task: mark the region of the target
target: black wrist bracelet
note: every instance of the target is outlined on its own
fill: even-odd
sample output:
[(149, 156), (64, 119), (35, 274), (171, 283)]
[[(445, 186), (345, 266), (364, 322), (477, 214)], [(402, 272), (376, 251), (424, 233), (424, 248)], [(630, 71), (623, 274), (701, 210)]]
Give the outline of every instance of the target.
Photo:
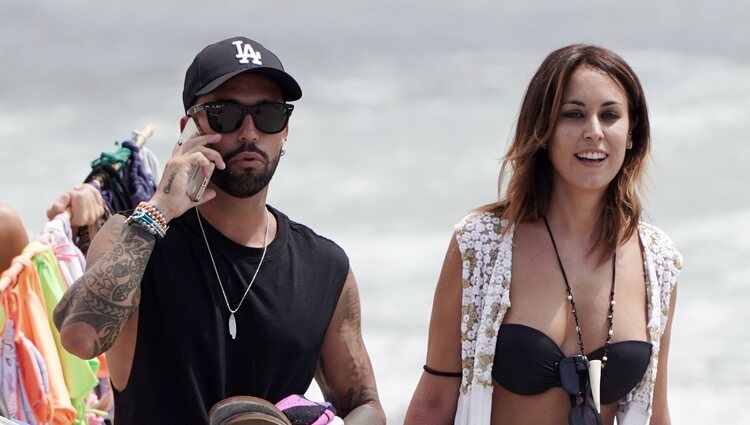
[(462, 372), (448, 372), (436, 370), (431, 368), (426, 365), (423, 366), (424, 371), (430, 374), (438, 376), (447, 377), (462, 377)]

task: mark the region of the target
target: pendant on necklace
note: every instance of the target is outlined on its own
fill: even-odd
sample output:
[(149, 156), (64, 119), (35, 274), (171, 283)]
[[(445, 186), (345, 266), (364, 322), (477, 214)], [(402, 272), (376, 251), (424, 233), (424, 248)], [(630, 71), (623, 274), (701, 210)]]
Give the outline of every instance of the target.
[(590, 360), (588, 363), (588, 367), (590, 386), (592, 393), (592, 395), (597, 412), (601, 414), (600, 392), (601, 384), (602, 364), (602, 360)]
[(234, 314), (235, 313), (231, 313), (228, 322), (228, 329), (231, 336), (233, 340), (236, 338), (237, 330), (236, 320)]

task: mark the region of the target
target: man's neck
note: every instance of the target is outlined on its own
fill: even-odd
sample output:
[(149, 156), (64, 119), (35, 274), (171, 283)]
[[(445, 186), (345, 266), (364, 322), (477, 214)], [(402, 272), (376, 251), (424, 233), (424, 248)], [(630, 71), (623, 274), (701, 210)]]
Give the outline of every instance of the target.
[(240, 199), (228, 195), (217, 189), (217, 197), (198, 207), (203, 218), (222, 234), (239, 244), (251, 247), (262, 247), (265, 237), (266, 220), (268, 220), (268, 237), (267, 244), (274, 239), (276, 233), (277, 225), (275, 218), (266, 208), (267, 188), (251, 197)]

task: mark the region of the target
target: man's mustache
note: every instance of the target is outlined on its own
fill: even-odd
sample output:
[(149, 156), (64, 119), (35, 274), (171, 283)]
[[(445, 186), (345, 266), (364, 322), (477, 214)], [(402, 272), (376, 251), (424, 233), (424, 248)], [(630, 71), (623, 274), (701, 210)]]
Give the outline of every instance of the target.
[(269, 161), (268, 155), (257, 147), (255, 143), (246, 143), (233, 150), (225, 153), (222, 157), (226, 163), (232, 158), (237, 155), (244, 152), (253, 152), (259, 154), (263, 158), (265, 162)]

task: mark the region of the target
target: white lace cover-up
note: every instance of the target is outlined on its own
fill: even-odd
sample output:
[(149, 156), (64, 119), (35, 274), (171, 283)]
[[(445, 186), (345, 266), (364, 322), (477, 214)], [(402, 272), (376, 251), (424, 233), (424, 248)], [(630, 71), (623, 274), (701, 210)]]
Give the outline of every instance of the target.
[[(462, 284), (463, 288), (461, 317), (462, 379), (455, 421), (455, 425), (490, 425), (493, 385), (491, 376), (498, 331), (507, 310), (510, 306), (510, 292), (513, 236), (515, 228), (511, 227), (505, 235), (500, 234), (508, 223), (499, 219), (495, 214), (486, 212), (469, 214), (456, 225), (455, 235), (462, 257)], [(682, 258), (667, 235), (656, 227), (645, 223), (639, 223), (638, 232), (642, 246), (647, 290), (647, 322), (648, 338), (653, 347), (649, 365), (642, 379), (620, 404), (616, 420), (619, 425), (645, 425), (651, 415), (654, 389), (657, 373), (660, 339), (665, 329), (669, 313), (671, 292), (675, 285), (682, 266)]]

